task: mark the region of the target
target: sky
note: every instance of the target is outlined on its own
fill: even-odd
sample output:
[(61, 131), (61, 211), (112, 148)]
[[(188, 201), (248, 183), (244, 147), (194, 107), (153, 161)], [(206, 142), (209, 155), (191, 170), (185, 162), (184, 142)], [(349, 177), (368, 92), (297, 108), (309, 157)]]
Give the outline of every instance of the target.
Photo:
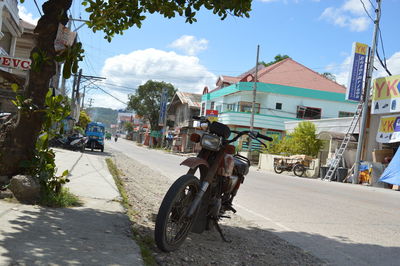
[[(110, 43), (105, 40), (102, 32), (94, 33), (85, 25), (77, 30), (79, 39), (83, 44), (85, 51), (85, 60), (79, 64), (84, 75), (96, 76), (107, 78), (102, 82), (95, 83), (107, 93), (93, 87), (87, 89), (85, 104), (92, 98), (93, 106), (125, 109), (129, 94), (134, 94), (136, 88), (149, 80), (153, 80), (169, 82), (182, 91), (201, 93), (205, 86), (213, 89), (219, 75), (237, 76), (255, 66), (257, 45), (260, 45), (260, 61), (271, 62), (277, 54), (287, 54), (294, 60), (319, 73), (328, 72), (334, 74), (338, 83), (346, 85), (350, 68), (352, 46), (353, 42), (360, 42), (371, 46), (374, 27), (371, 17), (375, 19), (376, 0), (253, 0), (250, 18), (240, 18), (229, 16), (223, 21), (207, 10), (199, 11), (196, 24), (187, 24), (183, 18), (166, 19), (159, 15), (148, 15), (141, 28), (131, 28), (122, 35), (115, 36)], [(382, 0), (380, 28), (381, 33), (378, 44), (378, 51), (382, 59), (385, 55), (388, 68), (393, 75), (400, 74), (400, 33), (398, 29), (398, 13), (400, 9), (400, 0)], [(33, 1), (25, 1), (19, 8), (21, 18), (32, 23), (36, 23), (40, 15)], [(90, 16), (81, 4), (82, 0), (74, 0), (70, 12), (73, 18), (86, 19)], [(374, 77), (387, 76), (385, 72), (376, 61)], [(82, 22), (73, 22), (72, 27), (73, 31), (81, 26)], [(37, 0), (39, 7), (45, 0)], [(68, 86), (73, 82), (69, 81)]]

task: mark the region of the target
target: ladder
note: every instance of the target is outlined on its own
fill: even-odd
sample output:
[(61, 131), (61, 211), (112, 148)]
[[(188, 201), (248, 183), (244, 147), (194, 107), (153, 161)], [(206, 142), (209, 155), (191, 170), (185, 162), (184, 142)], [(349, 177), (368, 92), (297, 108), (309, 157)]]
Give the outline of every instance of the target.
[(350, 125), (344, 138), (340, 146), (336, 151), (332, 161), (331, 160), (330, 166), (325, 176), (325, 177), (321, 179), (324, 180), (331, 181), (342, 157), (345, 151), (347, 146), (351, 139), (353, 133), (359, 120), (362, 110), (363, 106), (363, 102), (359, 102), (355, 115), (354, 115)]

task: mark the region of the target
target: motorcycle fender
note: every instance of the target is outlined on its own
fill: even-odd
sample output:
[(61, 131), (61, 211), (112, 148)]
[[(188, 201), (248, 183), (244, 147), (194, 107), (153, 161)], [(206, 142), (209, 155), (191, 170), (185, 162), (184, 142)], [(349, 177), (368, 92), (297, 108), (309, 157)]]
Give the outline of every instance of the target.
[(202, 166), (200, 165), (207, 167), (205, 168), (209, 168), (209, 165), (207, 161), (201, 158), (197, 157), (191, 157), (189, 158), (188, 158), (181, 163), (181, 165), (187, 166), (192, 169), (196, 169), (197, 167)]

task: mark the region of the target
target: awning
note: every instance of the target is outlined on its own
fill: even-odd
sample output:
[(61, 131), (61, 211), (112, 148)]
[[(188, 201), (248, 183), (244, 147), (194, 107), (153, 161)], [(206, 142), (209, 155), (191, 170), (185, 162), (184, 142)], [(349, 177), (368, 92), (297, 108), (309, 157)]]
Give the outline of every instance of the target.
[(400, 153), (399, 149), (398, 149), (395, 155), (392, 159), (388, 166), (383, 173), (380, 178), (379, 181), (395, 185), (400, 185)]

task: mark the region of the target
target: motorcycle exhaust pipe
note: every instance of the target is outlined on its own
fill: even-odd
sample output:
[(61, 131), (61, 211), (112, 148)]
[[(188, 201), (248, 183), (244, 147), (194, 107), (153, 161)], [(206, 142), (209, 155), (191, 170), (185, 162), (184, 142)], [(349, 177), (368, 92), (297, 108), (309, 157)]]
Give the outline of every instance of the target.
[(194, 200), (190, 206), (188, 210), (186, 215), (187, 217), (191, 217), (194, 214), (198, 207), (209, 185), (210, 184), (206, 181), (203, 181), (200, 190), (196, 195), (195, 199)]

